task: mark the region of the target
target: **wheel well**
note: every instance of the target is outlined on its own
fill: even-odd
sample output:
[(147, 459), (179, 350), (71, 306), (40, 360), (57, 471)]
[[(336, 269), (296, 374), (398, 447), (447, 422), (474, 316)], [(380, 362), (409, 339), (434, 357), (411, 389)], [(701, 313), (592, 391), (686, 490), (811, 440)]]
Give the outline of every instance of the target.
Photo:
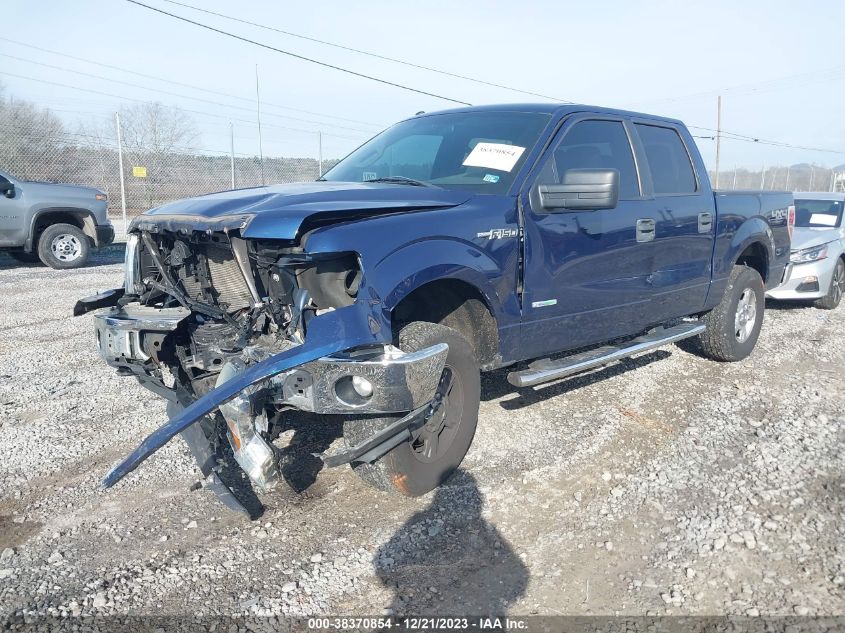
[(392, 320), (395, 334), (402, 325), (415, 321), (437, 323), (456, 329), (464, 335), (473, 347), (482, 368), (495, 367), (498, 356), (498, 330), (495, 318), (483, 295), (476, 287), (464, 281), (452, 279), (444, 279), (427, 283), (413, 291), (401, 300), (392, 311)]
[(742, 265), (747, 266), (757, 271), (763, 279), (764, 285), (767, 281), (768, 273), (768, 255), (764, 246), (760, 242), (755, 242), (747, 247), (739, 256), (736, 261), (736, 265)]
[(35, 250), (41, 234), (46, 228), (54, 224), (65, 223), (75, 226), (83, 231), (89, 238), (93, 245), (95, 235), (95, 231), (93, 217), (89, 211), (78, 209), (50, 209), (52, 210), (43, 211), (38, 214), (34, 221), (31, 238), (32, 249)]

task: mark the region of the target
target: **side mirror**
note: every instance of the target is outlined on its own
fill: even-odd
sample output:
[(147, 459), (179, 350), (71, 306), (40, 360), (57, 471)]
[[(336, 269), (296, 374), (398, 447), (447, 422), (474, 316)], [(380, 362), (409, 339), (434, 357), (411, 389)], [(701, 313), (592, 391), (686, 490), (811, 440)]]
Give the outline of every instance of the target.
[(13, 198), (15, 195), (15, 187), (13, 183), (7, 181), (5, 182), (0, 182), (0, 194), (2, 194), (8, 198)]
[(564, 172), (561, 185), (539, 185), (538, 190), (541, 206), (546, 209), (594, 210), (603, 209), (611, 209), (617, 207), (619, 191), (619, 171), (614, 169), (583, 168), (585, 169), (571, 169)]

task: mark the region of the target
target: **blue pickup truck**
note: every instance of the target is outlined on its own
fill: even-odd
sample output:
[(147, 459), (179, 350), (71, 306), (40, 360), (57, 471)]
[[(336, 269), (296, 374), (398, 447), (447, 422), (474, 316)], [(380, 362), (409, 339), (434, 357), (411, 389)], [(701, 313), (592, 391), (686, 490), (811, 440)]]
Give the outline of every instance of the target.
[(584, 371), (679, 340), (696, 337), (701, 354), (720, 361), (738, 361), (751, 354), (761, 329), (765, 291), (778, 285), (789, 257), (794, 212), (792, 194), (773, 192), (714, 192), (693, 139), (680, 120), (578, 105), (500, 105), (419, 114), (393, 126), (359, 147), (316, 182), (229, 191), (176, 202), (148, 211), (133, 222), (127, 247), (124, 287), (79, 301), (74, 313), (93, 311), (97, 343), (105, 361), (170, 401), (168, 420), (107, 474), (102, 485), (110, 487), (178, 433), (188, 442), (208, 483), (229, 505), (238, 506), (219, 475), (221, 458), (234, 459), (259, 489), (271, 488), (280, 478), (279, 451), (271, 441), (293, 410), (343, 417), (344, 449), (321, 457), (326, 466), (348, 464), (374, 487), (413, 496), (426, 493), (446, 480), (466, 455), (479, 420), (480, 372), (509, 366), (508, 380), (516, 387), (528, 387)]

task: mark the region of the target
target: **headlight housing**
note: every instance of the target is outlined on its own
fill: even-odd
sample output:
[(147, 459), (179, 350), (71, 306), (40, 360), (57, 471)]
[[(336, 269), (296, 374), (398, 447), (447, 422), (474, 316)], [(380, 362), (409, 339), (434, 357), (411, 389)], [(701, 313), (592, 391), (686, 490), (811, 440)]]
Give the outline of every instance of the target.
[(790, 262), (797, 264), (819, 261), (826, 258), (828, 253), (828, 244), (820, 245), (795, 251), (790, 254)]
[(141, 275), (140, 246), (140, 240), (138, 234), (130, 234), (127, 240), (126, 246), (124, 268), (124, 286), (126, 295), (135, 295), (143, 291)]

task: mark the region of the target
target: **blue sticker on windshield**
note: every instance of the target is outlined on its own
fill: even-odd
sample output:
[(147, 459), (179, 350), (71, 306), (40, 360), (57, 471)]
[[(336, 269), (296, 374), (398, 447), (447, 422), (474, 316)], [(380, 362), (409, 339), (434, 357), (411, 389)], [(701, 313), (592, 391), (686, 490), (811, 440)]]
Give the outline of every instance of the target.
[(499, 182), (500, 178), (500, 176), (492, 174), (488, 174), (483, 177), (483, 182), (495, 183)]

